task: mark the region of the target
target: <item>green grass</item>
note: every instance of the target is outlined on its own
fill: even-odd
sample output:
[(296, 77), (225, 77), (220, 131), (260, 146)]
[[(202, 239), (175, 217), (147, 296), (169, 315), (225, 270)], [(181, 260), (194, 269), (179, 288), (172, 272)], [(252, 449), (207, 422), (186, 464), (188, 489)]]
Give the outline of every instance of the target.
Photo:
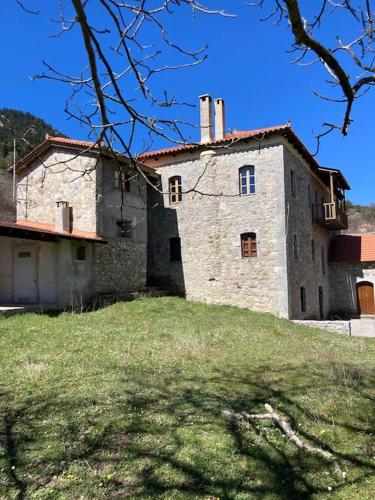
[[(374, 460), (374, 341), (308, 329), (274, 317), (229, 307), (209, 306), (172, 298), (163, 298), (121, 303), (95, 312), (79, 315), (65, 313), (55, 316), (28, 314), (0, 320), (0, 498), (224, 498), (239, 499), (256, 498), (332, 498), (369, 499), (375, 497)], [(255, 425), (232, 425), (222, 410), (262, 412), (267, 401), (289, 420), (302, 439), (334, 452), (347, 476), (339, 479), (329, 464), (298, 450), (268, 421)]]

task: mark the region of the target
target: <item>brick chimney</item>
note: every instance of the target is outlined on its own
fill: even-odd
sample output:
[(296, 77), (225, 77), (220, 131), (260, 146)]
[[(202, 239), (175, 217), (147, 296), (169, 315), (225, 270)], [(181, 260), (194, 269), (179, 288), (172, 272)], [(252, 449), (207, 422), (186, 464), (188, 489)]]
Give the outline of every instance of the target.
[(215, 113), (215, 139), (218, 140), (222, 140), (224, 137), (226, 133), (225, 114), (225, 109), (224, 100), (221, 98), (217, 98), (219, 99), (215, 99), (214, 103)]
[(200, 123), (201, 139), (201, 143), (206, 143), (212, 141), (213, 137), (213, 121), (212, 117), (213, 113), (212, 108), (212, 99), (210, 95), (206, 94), (199, 97), (200, 101)]
[(63, 201), (56, 202), (55, 225), (55, 230), (61, 232), (72, 232), (71, 221), (71, 214), (72, 210), (67, 201)]

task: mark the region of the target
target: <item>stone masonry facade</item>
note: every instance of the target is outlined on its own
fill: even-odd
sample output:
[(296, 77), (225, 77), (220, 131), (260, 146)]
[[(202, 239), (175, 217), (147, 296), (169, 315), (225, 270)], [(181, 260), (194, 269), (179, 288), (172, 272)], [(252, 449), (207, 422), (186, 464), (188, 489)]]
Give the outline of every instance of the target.
[[(153, 201), (149, 212), (151, 259), (149, 266), (155, 279), (159, 278), (161, 284), (170, 282), (173, 287), (179, 289), (188, 299), (212, 303), (231, 304), (260, 311), (266, 311), (288, 317), (285, 228), (283, 145), (266, 141), (261, 148), (255, 145), (238, 144), (231, 149), (192, 155), (187, 158), (179, 157), (159, 169), (163, 191), (168, 192), (168, 180), (171, 176), (180, 175), (182, 180), (182, 191), (188, 191), (194, 187), (198, 192), (184, 193), (182, 202), (174, 206), (170, 204), (168, 193), (161, 198), (157, 207)], [(239, 197), (239, 168), (246, 165), (255, 165), (256, 194)], [(240, 234), (254, 231), (257, 236), (257, 258), (242, 259)], [(169, 252), (169, 239), (179, 236), (181, 240), (182, 261), (170, 263)]]

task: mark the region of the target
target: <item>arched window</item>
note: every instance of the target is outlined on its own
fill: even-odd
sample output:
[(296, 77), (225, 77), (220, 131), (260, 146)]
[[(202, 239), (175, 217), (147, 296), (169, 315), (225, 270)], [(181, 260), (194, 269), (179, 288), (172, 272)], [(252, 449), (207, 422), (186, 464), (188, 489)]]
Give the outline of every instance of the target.
[(240, 195), (246, 195), (255, 194), (255, 166), (244, 166), (239, 169), (239, 181)]
[(171, 204), (174, 204), (182, 201), (181, 176), (175, 176), (170, 178), (169, 179), (169, 184), (168, 182), (169, 190), (169, 199)]
[(245, 233), (241, 234), (241, 240), (242, 258), (253, 258), (257, 257), (257, 244), (256, 233), (251, 232), (249, 233)]

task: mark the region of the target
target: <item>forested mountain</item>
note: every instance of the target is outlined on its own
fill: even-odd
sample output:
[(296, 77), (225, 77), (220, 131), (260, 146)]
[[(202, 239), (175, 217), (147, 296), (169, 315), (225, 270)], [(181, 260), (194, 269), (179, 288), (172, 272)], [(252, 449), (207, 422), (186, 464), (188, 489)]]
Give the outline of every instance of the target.
[[(64, 135), (45, 122), (41, 119), (29, 113), (7, 108), (0, 108), (0, 168), (4, 168), (13, 162), (13, 144), (14, 136), (16, 139), (16, 155), (18, 159), (26, 154), (34, 147), (44, 140), (46, 134), (58, 136)], [(21, 138), (25, 137), (26, 141)]]

